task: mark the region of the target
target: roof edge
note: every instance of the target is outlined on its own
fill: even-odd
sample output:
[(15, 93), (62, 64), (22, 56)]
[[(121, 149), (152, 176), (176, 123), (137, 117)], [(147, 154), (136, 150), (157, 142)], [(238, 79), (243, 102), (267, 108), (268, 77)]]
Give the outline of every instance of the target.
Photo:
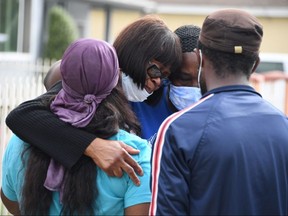
[(153, 1), (149, 0), (143, 0), (139, 1), (135, 0), (86, 0), (86, 1), (95, 3), (99, 3), (105, 5), (111, 5), (126, 8), (134, 8), (141, 9), (148, 12), (150, 11), (154, 11), (156, 7), (157, 4)]
[(232, 6), (225, 5), (221, 6), (217, 5), (209, 5), (211, 6), (201, 5), (194, 6), (188, 5), (182, 5), (180, 6), (176, 4), (158, 4), (155, 9), (156, 14), (157, 13), (178, 14), (184, 14), (203, 15), (207, 15), (216, 10), (226, 8), (236, 8), (245, 10), (249, 12), (255, 16), (266, 17), (276, 17), (274, 18), (288, 17), (288, 7), (247, 7)]

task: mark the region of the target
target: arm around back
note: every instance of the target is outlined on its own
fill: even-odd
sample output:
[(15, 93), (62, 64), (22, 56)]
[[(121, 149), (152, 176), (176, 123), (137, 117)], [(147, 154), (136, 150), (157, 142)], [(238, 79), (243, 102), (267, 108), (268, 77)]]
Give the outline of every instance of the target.
[(37, 147), (61, 163), (68, 168), (72, 167), (76, 163), (87, 147), (96, 137), (96, 135), (77, 129), (62, 121), (54, 114), (50, 111), (49, 107), (44, 104), (43, 101), (50, 100), (51, 96), (56, 94), (61, 88), (61, 82), (58, 82), (53, 88), (43, 95), (33, 100), (27, 101), (21, 104), (9, 113), (6, 119), (6, 124), (12, 131), (14, 133), (26, 142)]
[(33, 100), (27, 101), (21, 104), (9, 113), (6, 119), (7, 126), (19, 137), (26, 142), (37, 147), (53, 158), (55, 159), (68, 168), (72, 167), (84, 153), (93, 159), (95, 163), (109, 175), (114, 176), (121, 177), (123, 171), (127, 172), (130, 177), (136, 185), (140, 184), (139, 179), (136, 174), (135, 171), (142, 176), (142, 170), (139, 164), (128, 154), (137, 154), (140, 152), (119, 141), (107, 141), (96, 137), (96, 135), (74, 127), (69, 124), (64, 122), (51, 112), (48, 106), (44, 105), (43, 101), (50, 100), (51, 96), (57, 94), (61, 87), (61, 82), (57, 82), (48, 92)]

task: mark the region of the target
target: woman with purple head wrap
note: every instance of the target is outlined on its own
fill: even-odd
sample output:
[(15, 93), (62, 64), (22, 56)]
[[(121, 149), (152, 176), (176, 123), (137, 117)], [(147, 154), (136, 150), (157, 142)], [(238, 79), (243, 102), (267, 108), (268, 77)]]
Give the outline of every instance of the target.
[[(6, 123), (11, 130), (26, 141), (39, 148), (68, 168), (72, 167), (83, 154), (92, 158), (96, 164), (111, 176), (121, 177), (125, 171), (137, 186), (141, 184), (137, 175), (143, 175), (142, 167), (132, 158), (131, 154), (139, 154), (138, 150), (132, 148), (124, 142), (119, 142), (102, 139), (94, 134), (89, 133), (66, 124), (61, 121), (47, 109), (43, 108), (41, 101), (47, 96), (60, 90), (61, 86), (61, 82), (54, 83), (50, 80), (60, 80), (59, 75), (59, 62), (57, 62), (55, 67), (56, 77), (50, 76), (44, 79), (46, 83), (55, 84), (51, 90), (49, 86), (45, 86), (50, 90), (44, 95), (34, 100), (22, 104), (8, 115), (6, 119)], [(124, 93), (129, 101), (139, 102), (144, 101), (148, 102), (148, 96), (151, 95), (149, 102), (154, 103), (153, 97), (157, 99), (156, 90), (160, 88), (163, 83), (162, 80), (173, 74), (181, 64), (182, 59), (181, 44), (177, 35), (172, 31), (168, 27), (163, 20), (156, 16), (151, 15), (147, 15), (134, 21), (124, 28), (115, 39), (113, 45), (116, 51), (121, 71), (121, 81)], [(80, 117), (77, 113), (76, 127), (88, 118), (89, 118), (85, 110), (84, 114)], [(54, 125), (55, 130), (50, 129), (49, 125)], [(60, 143), (63, 147), (60, 149), (56, 148)], [(31, 122), (38, 123), (30, 125)], [(65, 142), (62, 140), (65, 136)]]
[[(63, 89), (56, 95), (50, 104), (46, 104), (61, 120), (90, 133), (96, 134), (99, 138), (123, 142), (141, 152), (132, 158), (140, 164), (145, 174), (140, 177), (141, 185), (136, 187), (126, 173), (120, 178), (110, 177), (94, 163), (92, 159), (83, 155), (73, 167), (67, 168), (37, 148), (26, 143), (14, 135), (9, 143), (4, 157), (3, 170), (2, 198), (5, 204), (9, 203), (20, 207), (10, 208), (11, 212), (23, 215), (134, 215), (147, 215), (151, 198), (150, 185), (150, 166), (151, 148), (146, 141), (137, 136), (140, 132), (140, 125), (135, 115), (131, 109), (122, 89), (118, 82), (119, 74), (118, 60), (114, 48), (106, 42), (93, 39), (80, 39), (71, 44), (64, 53), (61, 64), (61, 72)], [(62, 149), (61, 145), (56, 148)]]
[(94, 115), (98, 106), (103, 99), (107, 97), (118, 82), (119, 72), (118, 60), (114, 48), (103, 41), (91, 39), (80, 39), (70, 45), (65, 52), (62, 59), (61, 66), (62, 83), (63, 89), (58, 94), (50, 106), (51, 110), (62, 120), (71, 124), (76, 127), (84, 127), (90, 122)]

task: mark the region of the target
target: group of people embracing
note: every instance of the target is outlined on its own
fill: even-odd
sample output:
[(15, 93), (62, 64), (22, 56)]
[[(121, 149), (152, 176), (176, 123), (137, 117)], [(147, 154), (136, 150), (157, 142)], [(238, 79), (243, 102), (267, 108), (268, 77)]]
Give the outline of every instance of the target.
[(50, 69), (44, 81), (47, 92), (35, 99), (23, 103), (10, 112), (5, 122), (14, 134), (6, 148), (2, 164), (2, 175), (1, 198), (10, 213), (17, 215), (288, 215), (288, 124), (287, 117), (264, 99), (249, 85), (249, 78), (259, 64), (259, 52), (263, 35), (263, 27), (257, 18), (243, 10), (235, 9), (221, 9), (207, 16), (201, 28), (194, 25), (183, 25), (173, 32), (159, 17), (147, 15), (135, 21), (123, 29), (112, 44), (98, 39), (82, 38), (71, 43), (62, 56)]

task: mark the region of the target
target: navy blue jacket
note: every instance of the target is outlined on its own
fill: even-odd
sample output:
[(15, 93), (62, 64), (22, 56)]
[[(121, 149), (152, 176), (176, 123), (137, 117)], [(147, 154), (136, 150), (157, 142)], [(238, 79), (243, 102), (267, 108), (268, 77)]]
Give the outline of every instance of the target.
[(262, 98), (251, 86), (237, 86), (228, 86), (215, 89), (209, 92), (198, 102), (188, 108), (174, 114), (166, 119), (160, 127), (154, 148), (152, 166), (152, 201), (150, 209), (150, 215), (266, 215), (288, 215), (288, 121), (286, 116)]

